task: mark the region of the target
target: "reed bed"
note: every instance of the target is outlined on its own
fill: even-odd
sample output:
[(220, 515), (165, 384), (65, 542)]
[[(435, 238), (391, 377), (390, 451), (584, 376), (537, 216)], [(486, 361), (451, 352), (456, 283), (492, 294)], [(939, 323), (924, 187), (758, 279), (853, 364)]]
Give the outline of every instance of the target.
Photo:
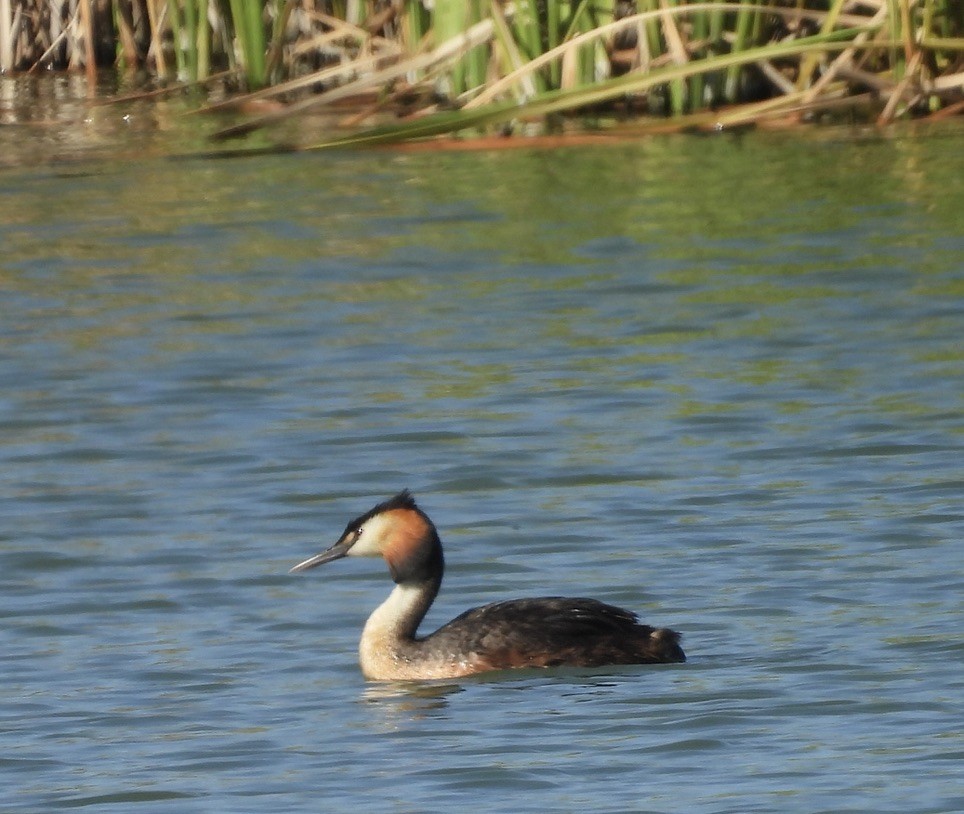
[(520, 122), (554, 123), (567, 113), (654, 114), (678, 127), (722, 126), (856, 109), (882, 123), (909, 116), (946, 116), (964, 112), (964, 2), (960, 0), (734, 0), (730, 2), (690, 2), (683, 0), (271, 0), (0, 0), (0, 68), (5, 72), (49, 70), (121, 71), (160, 88), (217, 88), (222, 100), (205, 108), (269, 106), (273, 109), (217, 133), (227, 139), (311, 111), (352, 104), (354, 112), (320, 147), (349, 143), (376, 143), (488, 128), (504, 132)]

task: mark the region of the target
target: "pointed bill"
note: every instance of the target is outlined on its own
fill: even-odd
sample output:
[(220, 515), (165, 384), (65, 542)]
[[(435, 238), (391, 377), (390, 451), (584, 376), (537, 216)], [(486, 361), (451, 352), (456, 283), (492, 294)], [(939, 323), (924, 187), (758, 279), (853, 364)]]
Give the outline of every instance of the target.
[(325, 551), (312, 556), (289, 569), (289, 573), (301, 572), (346, 556), (351, 546), (351, 542), (341, 541)]

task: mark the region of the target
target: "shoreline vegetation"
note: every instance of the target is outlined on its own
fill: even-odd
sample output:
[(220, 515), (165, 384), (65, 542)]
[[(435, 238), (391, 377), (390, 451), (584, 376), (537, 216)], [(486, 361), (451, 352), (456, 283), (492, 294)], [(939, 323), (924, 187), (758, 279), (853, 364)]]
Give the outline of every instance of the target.
[(829, 120), (889, 123), (899, 119), (942, 119), (964, 113), (964, 0), (738, 0), (731, 2), (688, 2), (684, 0), (291, 0), (0, 0), (0, 71), (9, 76), (53, 70), (83, 72), (93, 88), (100, 73), (117, 71), (139, 90), (135, 97), (178, 93), (192, 96), (198, 113), (230, 113), (236, 122), (211, 136), (221, 143), (307, 114), (336, 113), (322, 139), (299, 149), (406, 142), (454, 134), (562, 133), (568, 122), (631, 122), (635, 131), (714, 130), (764, 124)]

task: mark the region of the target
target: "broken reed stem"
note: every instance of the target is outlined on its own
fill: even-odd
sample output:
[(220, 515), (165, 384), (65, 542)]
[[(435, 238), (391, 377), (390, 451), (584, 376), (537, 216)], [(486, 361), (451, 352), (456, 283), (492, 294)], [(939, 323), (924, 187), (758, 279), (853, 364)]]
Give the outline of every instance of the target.
[(81, 20), (85, 53), (84, 61), (86, 78), (88, 83), (88, 91), (91, 95), (95, 94), (97, 70), (94, 48), (94, 26), (91, 0), (81, 0)]
[(13, 69), (13, 44), (12, 40), (13, 20), (13, 13), (10, 0), (0, 0), (0, 71), (7, 72)]

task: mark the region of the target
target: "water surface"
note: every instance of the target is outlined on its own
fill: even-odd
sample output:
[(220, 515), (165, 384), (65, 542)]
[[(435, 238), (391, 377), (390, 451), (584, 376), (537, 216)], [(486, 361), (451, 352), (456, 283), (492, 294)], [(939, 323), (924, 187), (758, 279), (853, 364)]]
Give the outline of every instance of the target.
[[(269, 811), (697, 812), (949, 812), (964, 809), (962, 637), (962, 304), (964, 169), (959, 138), (934, 132), (926, 138), (840, 138), (833, 134), (656, 140), (607, 148), (465, 154), (344, 154), (204, 162), (153, 160), (10, 166), (0, 172), (0, 503), (0, 627), (5, 661), (0, 687), (0, 779), (9, 811), (263, 812)], [(348, 520), (405, 486), (414, 490), (447, 542), (448, 579), (427, 628), (490, 599), (545, 594), (590, 595), (634, 609), (647, 621), (683, 631), (687, 665), (514, 673), (422, 685), (371, 685), (359, 675), (355, 652), (363, 620), (391, 586), (380, 562), (344, 561), (292, 577), (287, 568), (335, 540)]]

